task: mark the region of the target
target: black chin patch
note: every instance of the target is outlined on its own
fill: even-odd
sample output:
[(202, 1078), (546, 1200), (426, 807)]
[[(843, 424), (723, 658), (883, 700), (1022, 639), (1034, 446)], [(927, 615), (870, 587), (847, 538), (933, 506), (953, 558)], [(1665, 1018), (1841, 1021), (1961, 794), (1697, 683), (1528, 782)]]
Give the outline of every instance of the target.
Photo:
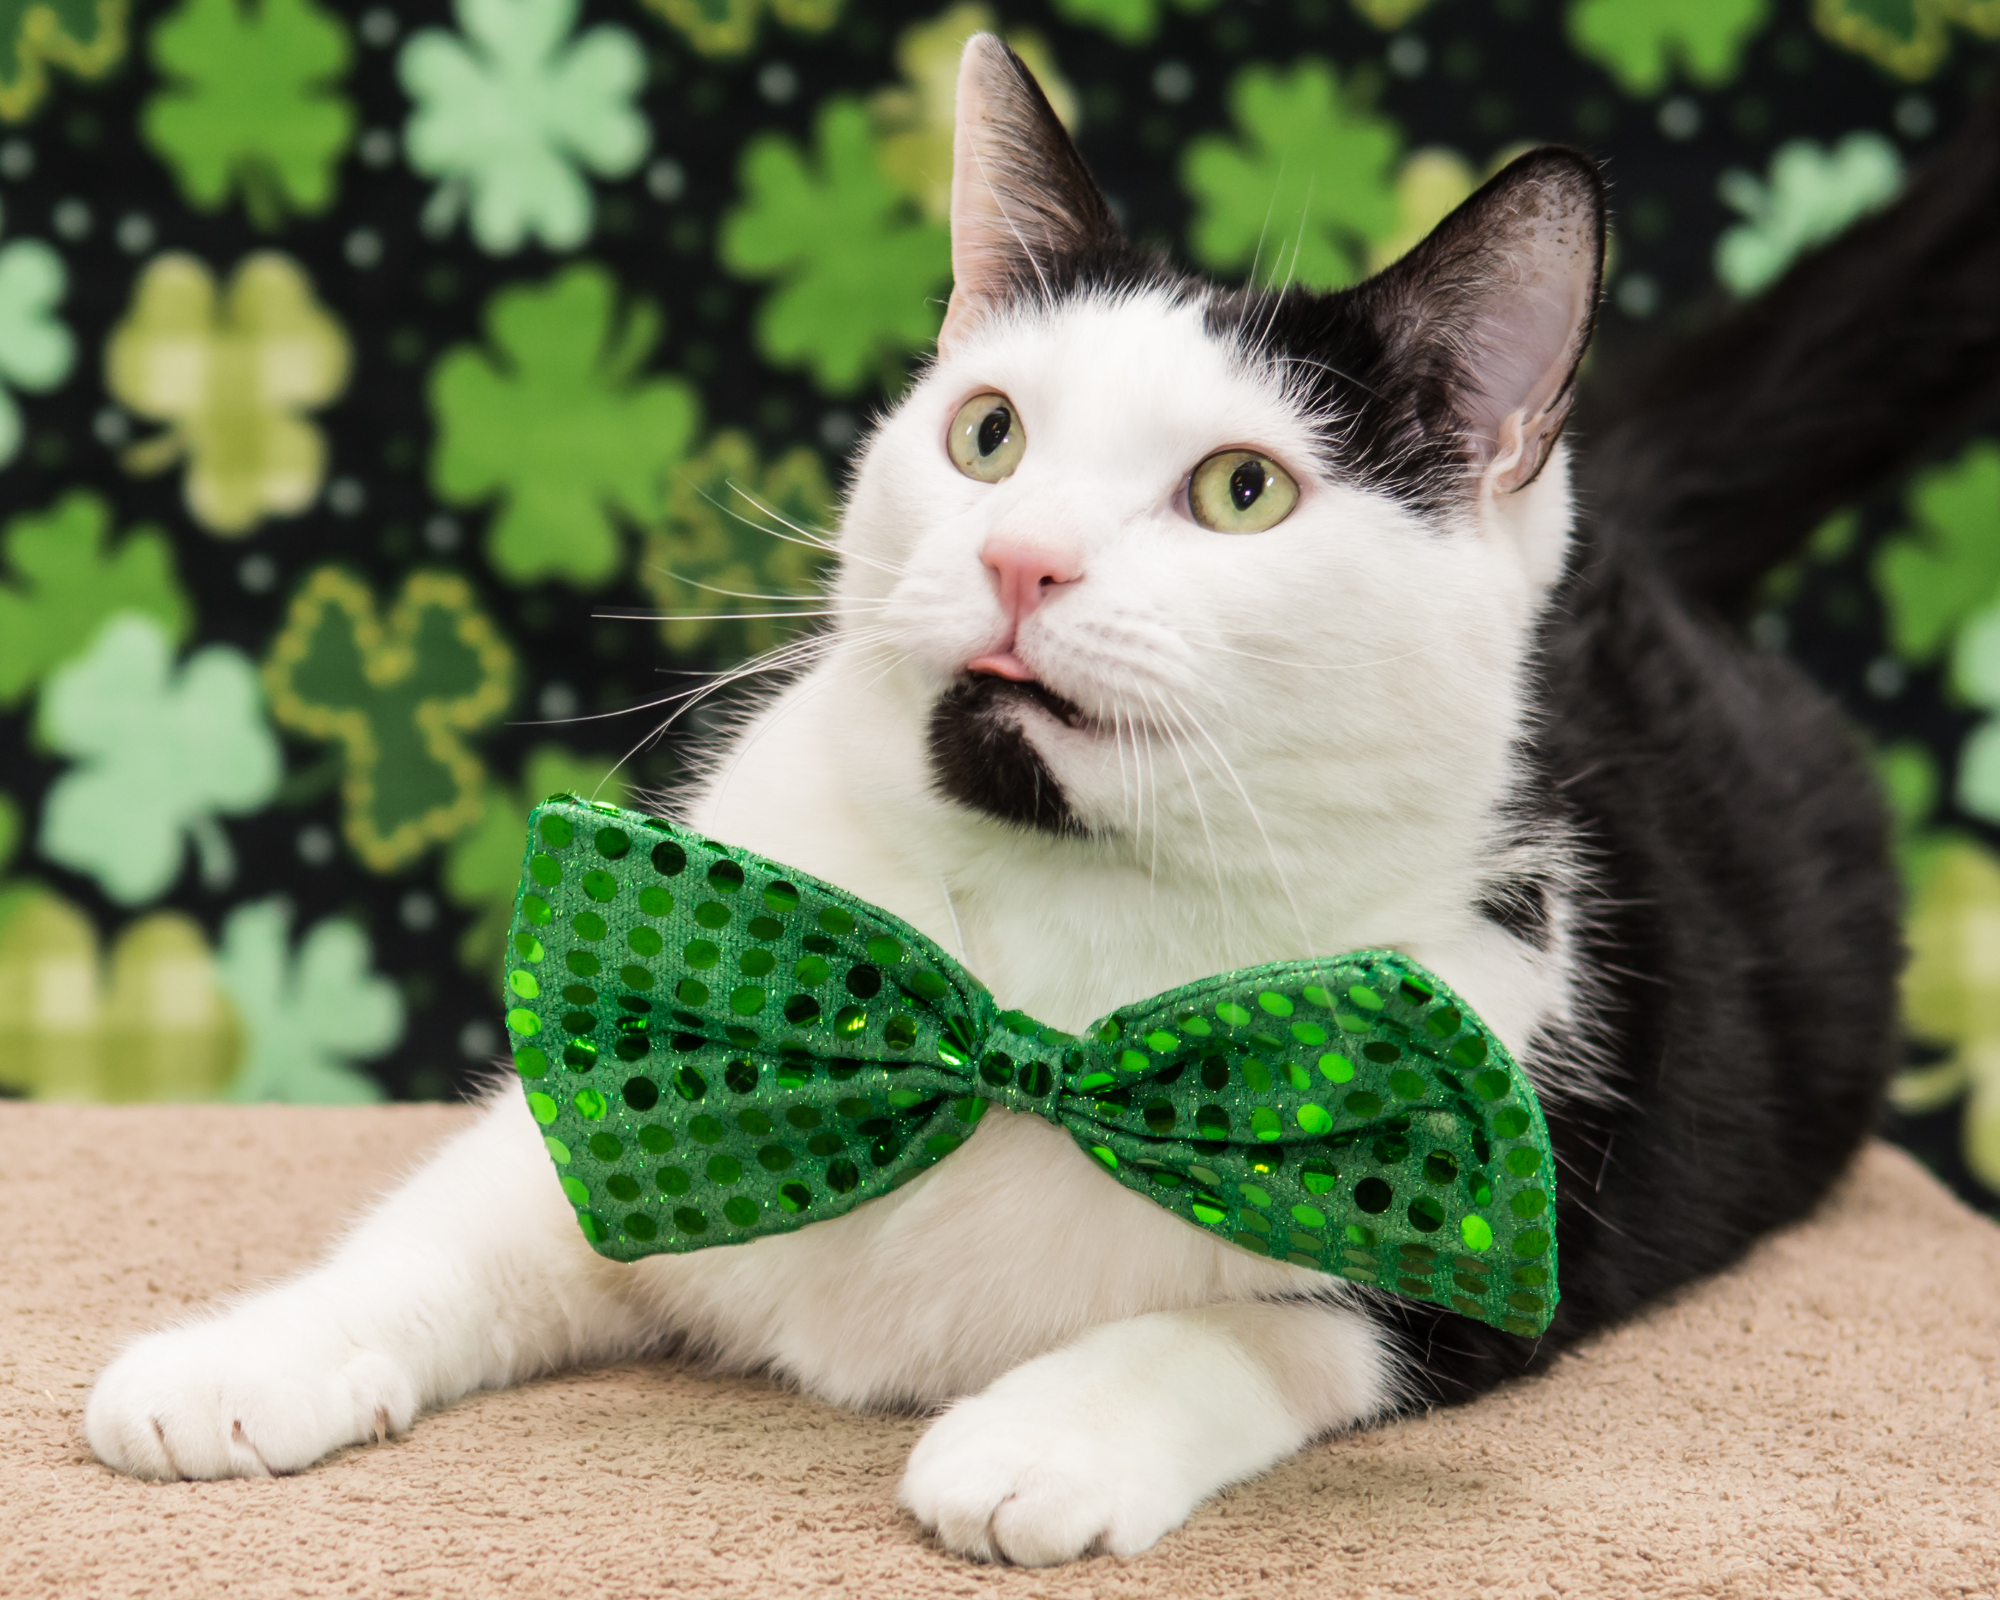
[(1052, 834), (1080, 835), (1085, 832), (1070, 810), (1065, 794), (1021, 726), (1021, 712), (1034, 705), (1072, 726), (1079, 717), (1078, 708), (1039, 683), (1014, 681), (985, 674), (963, 677), (938, 699), (929, 729), (930, 764), (938, 787), (947, 797), (997, 818)]

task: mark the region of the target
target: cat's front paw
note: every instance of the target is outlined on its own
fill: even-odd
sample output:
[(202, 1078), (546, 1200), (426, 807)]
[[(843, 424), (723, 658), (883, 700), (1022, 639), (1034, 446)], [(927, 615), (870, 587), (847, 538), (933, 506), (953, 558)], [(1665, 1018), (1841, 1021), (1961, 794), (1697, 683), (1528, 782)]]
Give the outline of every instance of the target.
[(386, 1437), (409, 1427), (418, 1406), (416, 1386), (404, 1369), (382, 1355), (282, 1328), (241, 1326), (233, 1317), (147, 1336), (126, 1350), (100, 1375), (85, 1410), (84, 1429), (88, 1445), (106, 1465), (140, 1478), (163, 1480), (266, 1476), (301, 1470), (340, 1446)]
[(1124, 1556), (1142, 1552), (1183, 1521), (1201, 1497), (1181, 1470), (1150, 1443), (1119, 1431), (1114, 1420), (1050, 1397), (1040, 1401), (1022, 1395), (1017, 1385), (1005, 1385), (959, 1403), (934, 1424), (913, 1450), (898, 1497), (952, 1551), (979, 1560), (999, 1560), (1025, 1566), (1053, 1565), (1099, 1551)]

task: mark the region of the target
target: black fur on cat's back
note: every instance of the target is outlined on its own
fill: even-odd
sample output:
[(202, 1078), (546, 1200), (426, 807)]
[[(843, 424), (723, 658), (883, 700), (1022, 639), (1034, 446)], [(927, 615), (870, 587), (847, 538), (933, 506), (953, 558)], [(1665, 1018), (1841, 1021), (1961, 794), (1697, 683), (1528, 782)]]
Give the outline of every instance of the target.
[(1602, 1104), (1557, 1098), (1544, 1103), (1556, 1160), (1560, 1301), (1548, 1333), (1532, 1342), (1432, 1307), (1399, 1301), (1389, 1310), (1421, 1375), (1419, 1401), (1466, 1399), (1739, 1256), (1761, 1235), (1804, 1214), (1835, 1181), (1871, 1127), (1898, 1048), (1899, 896), (1881, 803), (1858, 742), (1834, 705), (1787, 661), (1753, 654), (1688, 607), (1636, 541), (1599, 532), (1563, 586), (1543, 639), (1538, 695), (1545, 719), (1531, 756), (1541, 803), (1573, 828), (1586, 849), (1586, 886), (1575, 896), (1583, 986), (1595, 1002), (1589, 1039), (1616, 1098)]
[(1572, 827), (1587, 849), (1581, 954), (1598, 996), (1595, 1042), (1619, 1099), (1602, 1105), (1555, 1100), (1546, 1107), (1556, 1161), (1561, 1300), (1545, 1337), (1530, 1342), (1424, 1304), (1384, 1303), (1417, 1379), (1416, 1403), (1462, 1401), (1739, 1256), (1761, 1235), (1805, 1214), (1835, 1182), (1872, 1126), (1899, 1049), (1900, 897), (1883, 810), (1861, 746), (1833, 703), (1787, 660), (1751, 652), (1726, 621), (1759, 575), (1801, 545), (1824, 514), (1909, 458), (2000, 380), (2000, 101), (1988, 102), (1895, 207), (1803, 260), (1775, 287), (1629, 386), (1598, 447), (1580, 442), (1583, 520), (1570, 569), (1550, 607), (1539, 644), (1531, 803)]
[[(1951, 421), (2000, 385), (2000, 98), (1983, 105), (1895, 205), (1799, 260), (1777, 284), (1630, 378), (1576, 446), (1579, 528), (1536, 640), (1518, 806), (1527, 828), (1571, 841), (1577, 869), (1560, 884), (1526, 879), (1476, 887), (1475, 913), (1544, 951), (1562, 919), (1583, 1016), (1527, 1040), (1526, 1063), (1579, 1064), (1605, 1092), (1544, 1097), (1554, 1155), (1560, 1299), (1546, 1334), (1529, 1340), (1423, 1302), (1371, 1295), (1373, 1313), (1401, 1349), (1407, 1405), (1466, 1400), (1741, 1256), (1761, 1236), (1811, 1210), (1873, 1128), (1899, 1048), (1900, 898), (1884, 810), (1863, 749), (1833, 702), (1788, 661), (1750, 651), (1729, 620), (1766, 571), (1796, 552), (1823, 518), (1928, 447)], [(1202, 305), (1209, 330), (1284, 371), (1295, 398), (1321, 425), (1324, 470), (1399, 501), (1451, 537), (1436, 514), (1461, 500), (1476, 453), (1461, 401), (1478, 387), (1473, 311), (1512, 281), (1538, 206), (1594, 220), (1600, 262), (1605, 189), (1589, 157), (1555, 147), (1528, 153), (1494, 178), (1407, 256), (1366, 283), (1335, 293), (1215, 289), (1124, 238), (1026, 67), (1013, 56), (1008, 123), (1020, 145), (1005, 177), (1036, 205), (1012, 293), (1028, 302), (1159, 289)], [(929, 731), (939, 791), (973, 809), (1052, 834), (1076, 828), (1064, 796), (1015, 723), (1019, 689), (958, 686), (944, 696)]]

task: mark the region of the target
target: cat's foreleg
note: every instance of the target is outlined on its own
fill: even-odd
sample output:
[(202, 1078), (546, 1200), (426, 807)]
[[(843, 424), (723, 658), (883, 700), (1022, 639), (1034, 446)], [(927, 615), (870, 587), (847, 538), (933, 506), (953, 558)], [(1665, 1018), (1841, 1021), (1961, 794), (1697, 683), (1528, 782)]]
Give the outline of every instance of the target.
[(553, 1176), (538, 1130), (518, 1094), (507, 1094), (370, 1214), (313, 1271), (198, 1320), (145, 1336), (125, 1349), (99, 1376), (83, 1421), (89, 1446), (112, 1468), (154, 1479), (254, 1476), (300, 1470), (335, 1448), (400, 1432), (422, 1409), (579, 1360), (614, 1356), (645, 1345), (653, 1328), (629, 1270), (591, 1252)]
[(1151, 1314), (1097, 1328), (1068, 1346), (1028, 1362), (945, 1412), (914, 1448), (899, 1499), (950, 1548), (967, 1556), (1030, 1565), (1054, 1564), (1098, 1549), (1125, 1556), (1143, 1550), (1181, 1523), (1208, 1495), (1268, 1468), (1320, 1434), (1379, 1416), (1394, 1403), (1395, 1363), (1377, 1324), (1349, 1305), (1303, 1301), (1233, 1304)]

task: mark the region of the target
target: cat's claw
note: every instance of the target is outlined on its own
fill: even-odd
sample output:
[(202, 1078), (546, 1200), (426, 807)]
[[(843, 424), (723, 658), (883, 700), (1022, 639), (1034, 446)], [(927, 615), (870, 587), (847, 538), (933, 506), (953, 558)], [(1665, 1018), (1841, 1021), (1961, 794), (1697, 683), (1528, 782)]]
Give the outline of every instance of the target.
[(912, 1451), (898, 1500), (950, 1550), (973, 1559), (1045, 1567), (1103, 1551), (1125, 1557), (1144, 1551), (1184, 1520), (1200, 1497), (1178, 1482), (1172, 1464), (1148, 1458), (1130, 1440), (1087, 1415), (1023, 1410), (1016, 1399), (987, 1394), (963, 1401), (939, 1419)]
[(315, 1348), (319, 1341), (254, 1336), (226, 1320), (153, 1334), (131, 1346), (103, 1372), (85, 1408), (85, 1439), (104, 1464), (137, 1477), (162, 1481), (272, 1476), (302, 1470), (340, 1446), (380, 1440), (408, 1428), (419, 1400), (410, 1375), (384, 1355), (351, 1347)]

